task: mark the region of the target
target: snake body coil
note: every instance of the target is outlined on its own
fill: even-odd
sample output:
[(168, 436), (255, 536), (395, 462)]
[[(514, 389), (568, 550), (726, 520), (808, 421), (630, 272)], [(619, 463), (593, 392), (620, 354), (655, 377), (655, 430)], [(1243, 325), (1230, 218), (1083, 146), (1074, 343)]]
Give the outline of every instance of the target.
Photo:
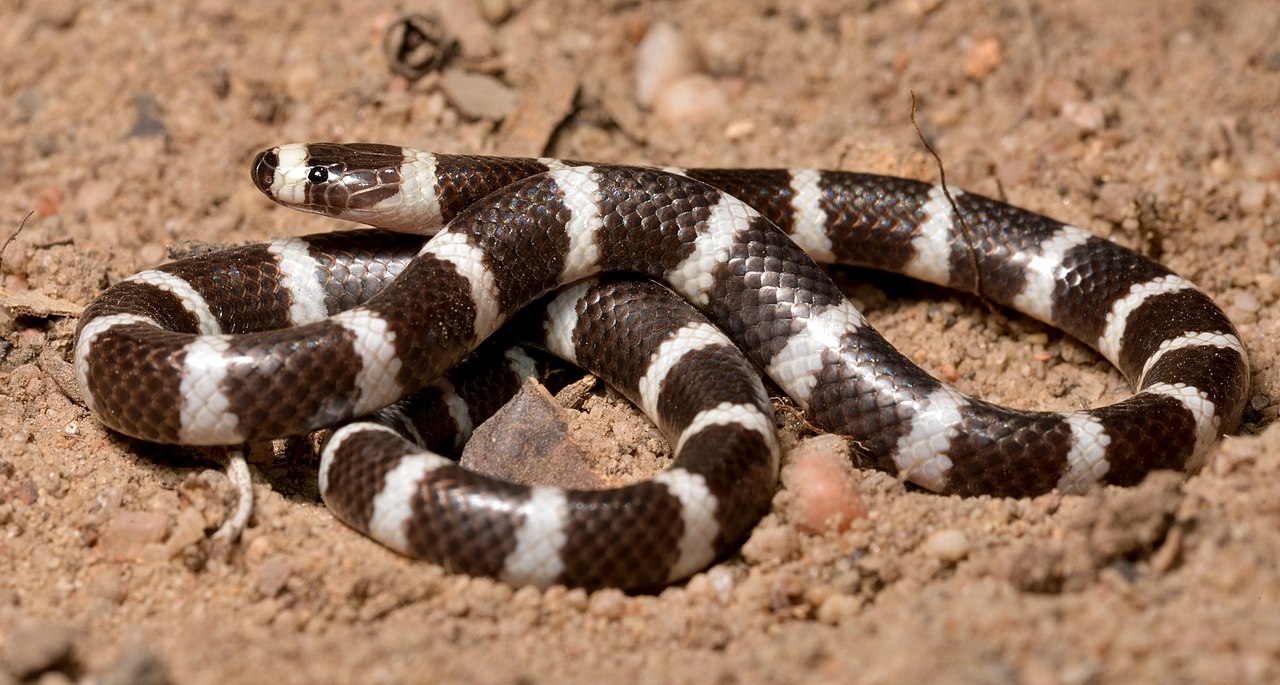
[[(381, 423), (362, 422), (339, 429), (324, 451), (321, 491), (340, 518), (400, 551), (515, 583), (636, 586), (661, 584), (693, 573), (740, 541), (768, 505), (777, 468), (776, 441), (767, 403), (746, 362), (714, 330), (720, 328), (821, 427), (857, 438), (869, 463), (937, 492), (1023, 496), (1052, 490), (1079, 492), (1097, 483), (1133, 484), (1154, 468), (1198, 469), (1211, 442), (1238, 423), (1247, 390), (1248, 362), (1234, 327), (1206, 295), (1156, 262), (1074, 227), (978, 195), (954, 193), (954, 207), (939, 187), (898, 178), (813, 170), (664, 170), (543, 160), (446, 156), (381, 145), (283, 145), (258, 155), (252, 175), (261, 190), (283, 204), (399, 231), (437, 234), (430, 241), (376, 231), (285, 240), (172, 263), (137, 275), (110, 288), (84, 312), (76, 347), (76, 370), (89, 407), (110, 427), (146, 440), (200, 444), (230, 444), (308, 432), (367, 414), (433, 382), (517, 311), (544, 294), (602, 272), (660, 281), (709, 317), (712, 325), (665, 295), (634, 294), (635, 284), (587, 282), (548, 307), (547, 344), (560, 355), (600, 368), (655, 419), (677, 446), (676, 464), (656, 478), (621, 490), (588, 493), (499, 483), (471, 474), (404, 441)], [(1098, 350), (1130, 379), (1138, 393), (1116, 405), (1066, 413), (1018, 411), (970, 398), (928, 376), (889, 345), (850, 304), (814, 260), (870, 266), (969, 291), (1062, 328)], [(471, 420), (456, 406), (450, 419), (460, 427)]]

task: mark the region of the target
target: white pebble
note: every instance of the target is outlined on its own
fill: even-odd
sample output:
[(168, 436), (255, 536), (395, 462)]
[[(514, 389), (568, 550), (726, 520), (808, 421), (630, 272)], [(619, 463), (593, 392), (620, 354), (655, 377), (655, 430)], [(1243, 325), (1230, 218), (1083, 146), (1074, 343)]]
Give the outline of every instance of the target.
[(657, 22), (650, 26), (637, 48), (635, 67), (635, 90), (637, 103), (644, 108), (650, 107), (663, 87), (681, 77), (698, 72), (702, 69), (702, 62), (695, 47), (678, 28), (666, 22)]
[(1261, 182), (1250, 182), (1243, 184), (1240, 190), (1238, 202), (1241, 212), (1246, 215), (1252, 215), (1259, 214), (1265, 209), (1268, 192), (1265, 184)]
[(478, 0), (479, 11), (486, 21), (492, 24), (499, 24), (506, 20), (511, 14), (513, 10), (510, 0)]
[(1257, 313), (1261, 308), (1257, 299), (1253, 294), (1247, 291), (1237, 291), (1232, 298), (1232, 307), (1246, 313)]
[(724, 137), (730, 141), (736, 141), (751, 136), (755, 131), (755, 126), (754, 122), (748, 119), (738, 119), (727, 124), (724, 131)]
[(971, 544), (966, 535), (963, 531), (952, 529), (945, 529), (934, 532), (924, 543), (922, 549), (926, 554), (946, 563), (955, 563), (965, 558), (971, 550)]
[(1091, 102), (1068, 102), (1063, 105), (1061, 113), (1063, 117), (1085, 132), (1096, 132), (1105, 127), (1105, 114), (1101, 107)]
[(685, 584), (689, 600), (698, 602), (715, 601), (725, 605), (732, 599), (732, 595), (736, 582), (732, 571), (723, 565), (717, 565), (702, 573), (696, 574)]
[(665, 123), (673, 125), (703, 121), (711, 118), (728, 108), (728, 98), (715, 80), (706, 74), (690, 74), (669, 82), (660, 88), (652, 104), (653, 113)]

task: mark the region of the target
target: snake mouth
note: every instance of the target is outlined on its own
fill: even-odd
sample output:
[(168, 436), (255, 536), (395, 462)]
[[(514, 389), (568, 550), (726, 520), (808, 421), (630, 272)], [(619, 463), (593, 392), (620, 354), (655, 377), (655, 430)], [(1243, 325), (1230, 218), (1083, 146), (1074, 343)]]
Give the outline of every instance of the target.
[(255, 184), (261, 191), (274, 198), (273, 185), (275, 181), (275, 174), (279, 166), (279, 160), (276, 147), (262, 152), (255, 156), (251, 169), (251, 175)]

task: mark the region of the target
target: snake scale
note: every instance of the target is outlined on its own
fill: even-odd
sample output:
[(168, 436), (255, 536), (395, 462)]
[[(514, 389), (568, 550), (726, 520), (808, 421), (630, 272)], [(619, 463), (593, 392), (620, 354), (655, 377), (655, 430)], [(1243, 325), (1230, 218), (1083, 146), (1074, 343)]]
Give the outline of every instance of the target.
[[(769, 506), (779, 465), (774, 420), (754, 367), (762, 369), (819, 427), (856, 438), (866, 462), (935, 492), (1016, 496), (1137, 482), (1153, 469), (1196, 470), (1213, 442), (1238, 424), (1247, 392), (1248, 357), (1231, 322), (1206, 294), (1154, 261), (1075, 227), (987, 198), (901, 178), (808, 169), (660, 169), (551, 160), (438, 155), (389, 145), (319, 143), (283, 145), (258, 154), (251, 174), (259, 189), (281, 204), (382, 228), (280, 240), (182, 260), (137, 274), (107, 289), (83, 313), (74, 361), (87, 406), (110, 428), (145, 440), (189, 444), (236, 444), (339, 426), (322, 451), (322, 497), (339, 518), (399, 552), (516, 584), (645, 587), (685, 578), (734, 549)], [(404, 438), (467, 431), (479, 415), (458, 377), (442, 375), (523, 307), (566, 285), (534, 323), (549, 350), (600, 374), (643, 408), (676, 446), (673, 466), (647, 481), (609, 490), (579, 491), (505, 483), (469, 472)], [(869, 266), (968, 291), (1054, 325), (1095, 348), (1133, 383), (1137, 394), (1114, 405), (1072, 412), (1034, 412), (1006, 408), (963, 395), (919, 369), (880, 337), (833, 283), (817, 262)], [(528, 373), (528, 360), (506, 353), (511, 377)], [(414, 419), (403, 409), (436, 406), (431, 419)]]

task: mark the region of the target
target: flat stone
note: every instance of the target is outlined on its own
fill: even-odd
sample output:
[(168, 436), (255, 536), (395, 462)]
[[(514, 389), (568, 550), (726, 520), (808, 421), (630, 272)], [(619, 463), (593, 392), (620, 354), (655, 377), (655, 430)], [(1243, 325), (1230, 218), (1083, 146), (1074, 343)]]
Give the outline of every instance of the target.
[(136, 560), (143, 557), (148, 545), (162, 543), (168, 533), (168, 516), (159, 512), (133, 511), (119, 512), (108, 520), (102, 530), (98, 540), (98, 549), (106, 558), (116, 561)]
[(587, 452), (571, 439), (565, 411), (548, 391), (535, 381), (529, 379), (512, 400), (475, 431), (463, 452), (461, 463), (465, 468), (496, 478), (526, 485), (545, 485), (577, 489), (599, 489), (607, 486), (606, 482), (591, 470)]
[(443, 74), (441, 85), (448, 100), (461, 113), (468, 118), (496, 121), (504, 120), (512, 111), (515, 106), (517, 97), (514, 90), (493, 76), (454, 69), (446, 69)]

